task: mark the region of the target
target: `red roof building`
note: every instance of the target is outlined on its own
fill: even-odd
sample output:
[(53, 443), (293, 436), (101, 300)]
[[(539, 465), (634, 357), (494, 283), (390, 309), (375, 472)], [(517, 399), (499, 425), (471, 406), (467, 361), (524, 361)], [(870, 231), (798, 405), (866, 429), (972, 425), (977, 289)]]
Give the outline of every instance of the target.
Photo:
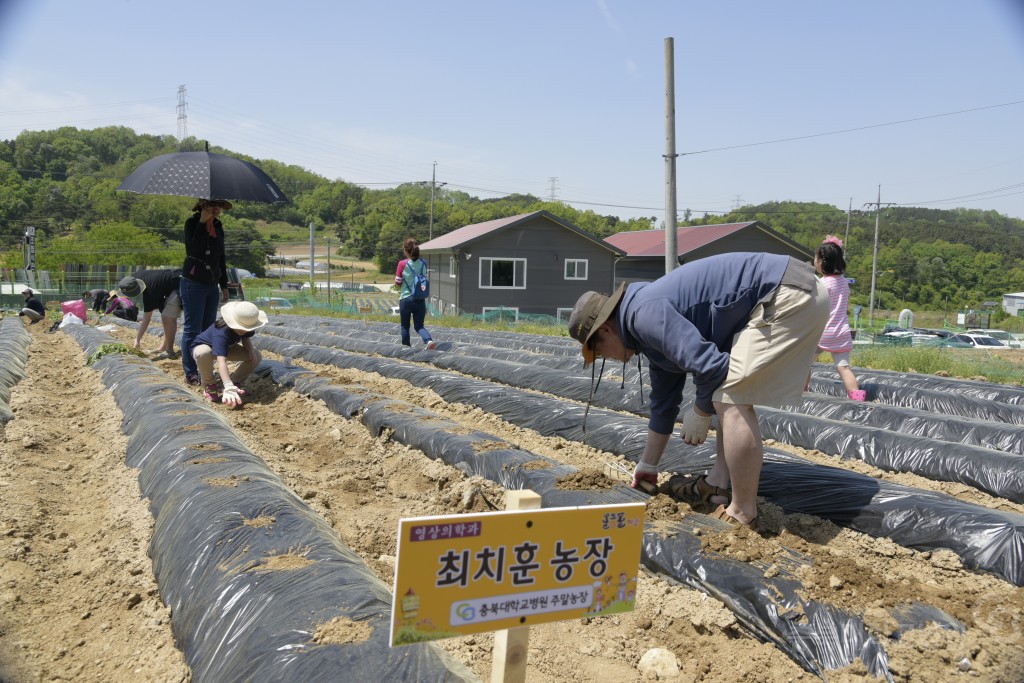
[[(677, 257), (679, 265), (712, 255), (734, 252), (763, 252), (789, 255), (804, 261), (813, 261), (813, 252), (758, 221), (749, 222), (683, 227), (677, 228)], [(620, 282), (651, 281), (665, 274), (665, 230), (645, 230), (618, 233), (609, 237), (605, 241), (626, 254), (616, 262), (616, 287)]]

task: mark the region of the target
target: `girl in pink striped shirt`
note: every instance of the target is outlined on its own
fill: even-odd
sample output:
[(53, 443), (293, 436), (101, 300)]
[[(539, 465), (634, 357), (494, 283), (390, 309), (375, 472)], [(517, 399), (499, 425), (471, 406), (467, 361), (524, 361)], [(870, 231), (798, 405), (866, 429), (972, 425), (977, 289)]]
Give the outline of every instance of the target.
[(850, 367), (850, 357), (853, 346), (853, 340), (847, 316), (849, 297), (849, 284), (845, 274), (846, 265), (841, 240), (834, 236), (828, 235), (815, 254), (814, 264), (817, 272), (823, 276), (822, 281), (828, 291), (831, 305), (829, 318), (818, 344), (818, 351), (829, 352), (850, 399), (856, 401), (865, 401), (867, 392), (860, 389), (856, 377)]

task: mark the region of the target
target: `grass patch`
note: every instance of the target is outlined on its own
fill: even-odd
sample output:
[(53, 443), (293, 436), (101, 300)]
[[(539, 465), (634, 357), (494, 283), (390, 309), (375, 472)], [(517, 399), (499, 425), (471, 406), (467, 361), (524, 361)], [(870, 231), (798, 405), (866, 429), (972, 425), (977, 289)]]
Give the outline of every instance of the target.
[[(1021, 385), (1024, 377), (1020, 353), (1013, 351), (992, 352), (974, 349), (962, 349), (935, 347), (898, 347), (879, 345), (855, 347), (851, 360), (852, 366), (880, 370), (927, 374), (960, 378), (985, 380), (1002, 384)], [(830, 362), (829, 354), (823, 354), (818, 358), (823, 362)]]

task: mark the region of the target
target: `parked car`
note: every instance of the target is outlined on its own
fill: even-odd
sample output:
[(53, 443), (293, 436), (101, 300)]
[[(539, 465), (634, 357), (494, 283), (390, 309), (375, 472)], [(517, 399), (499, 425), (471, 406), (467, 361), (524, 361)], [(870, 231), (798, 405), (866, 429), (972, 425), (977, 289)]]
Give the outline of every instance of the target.
[(1024, 342), (1017, 338), (1007, 331), (996, 329), (967, 329), (966, 334), (978, 334), (987, 335), (1000, 341), (1012, 348), (1024, 348)]
[(294, 307), (290, 301), (284, 298), (278, 297), (260, 297), (254, 300), (254, 303), (261, 308), (270, 310), (285, 309), (292, 309)]
[(990, 350), (994, 350), (1009, 349), (1010, 347), (1001, 341), (993, 337), (986, 334), (965, 333), (954, 335), (951, 339), (957, 341), (966, 343), (975, 348), (982, 348)]
[(240, 269), (230, 266), (227, 270), (227, 287), (229, 294), (229, 300), (245, 300), (244, 290), (241, 282)]
[(897, 345), (930, 346), (946, 346), (951, 334), (944, 331), (924, 328), (912, 328), (886, 327), (876, 340), (885, 343)]
[(943, 329), (925, 328), (919, 328), (926, 332), (937, 336), (943, 338), (947, 338), (952, 336), (957, 333), (947, 330)]

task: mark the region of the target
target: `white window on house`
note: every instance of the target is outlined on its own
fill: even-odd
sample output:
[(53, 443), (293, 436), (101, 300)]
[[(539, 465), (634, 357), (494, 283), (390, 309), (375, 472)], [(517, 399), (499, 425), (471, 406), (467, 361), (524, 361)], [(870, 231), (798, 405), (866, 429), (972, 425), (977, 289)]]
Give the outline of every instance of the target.
[(499, 258), (480, 258), (480, 265), (479, 288), (484, 289), (526, 289), (526, 270), (527, 260), (522, 258), (503, 259)]
[(457, 259), (455, 256), (451, 256), (449, 264), (449, 278), (456, 278), (457, 274)]
[(484, 319), (490, 322), (498, 320), (507, 321), (518, 322), (518, 317), (519, 311), (518, 307), (483, 307), (482, 312)]
[(564, 278), (567, 280), (587, 280), (588, 276), (588, 259), (565, 259), (565, 269)]
[(559, 323), (567, 323), (573, 309), (571, 308), (556, 308), (556, 317)]

